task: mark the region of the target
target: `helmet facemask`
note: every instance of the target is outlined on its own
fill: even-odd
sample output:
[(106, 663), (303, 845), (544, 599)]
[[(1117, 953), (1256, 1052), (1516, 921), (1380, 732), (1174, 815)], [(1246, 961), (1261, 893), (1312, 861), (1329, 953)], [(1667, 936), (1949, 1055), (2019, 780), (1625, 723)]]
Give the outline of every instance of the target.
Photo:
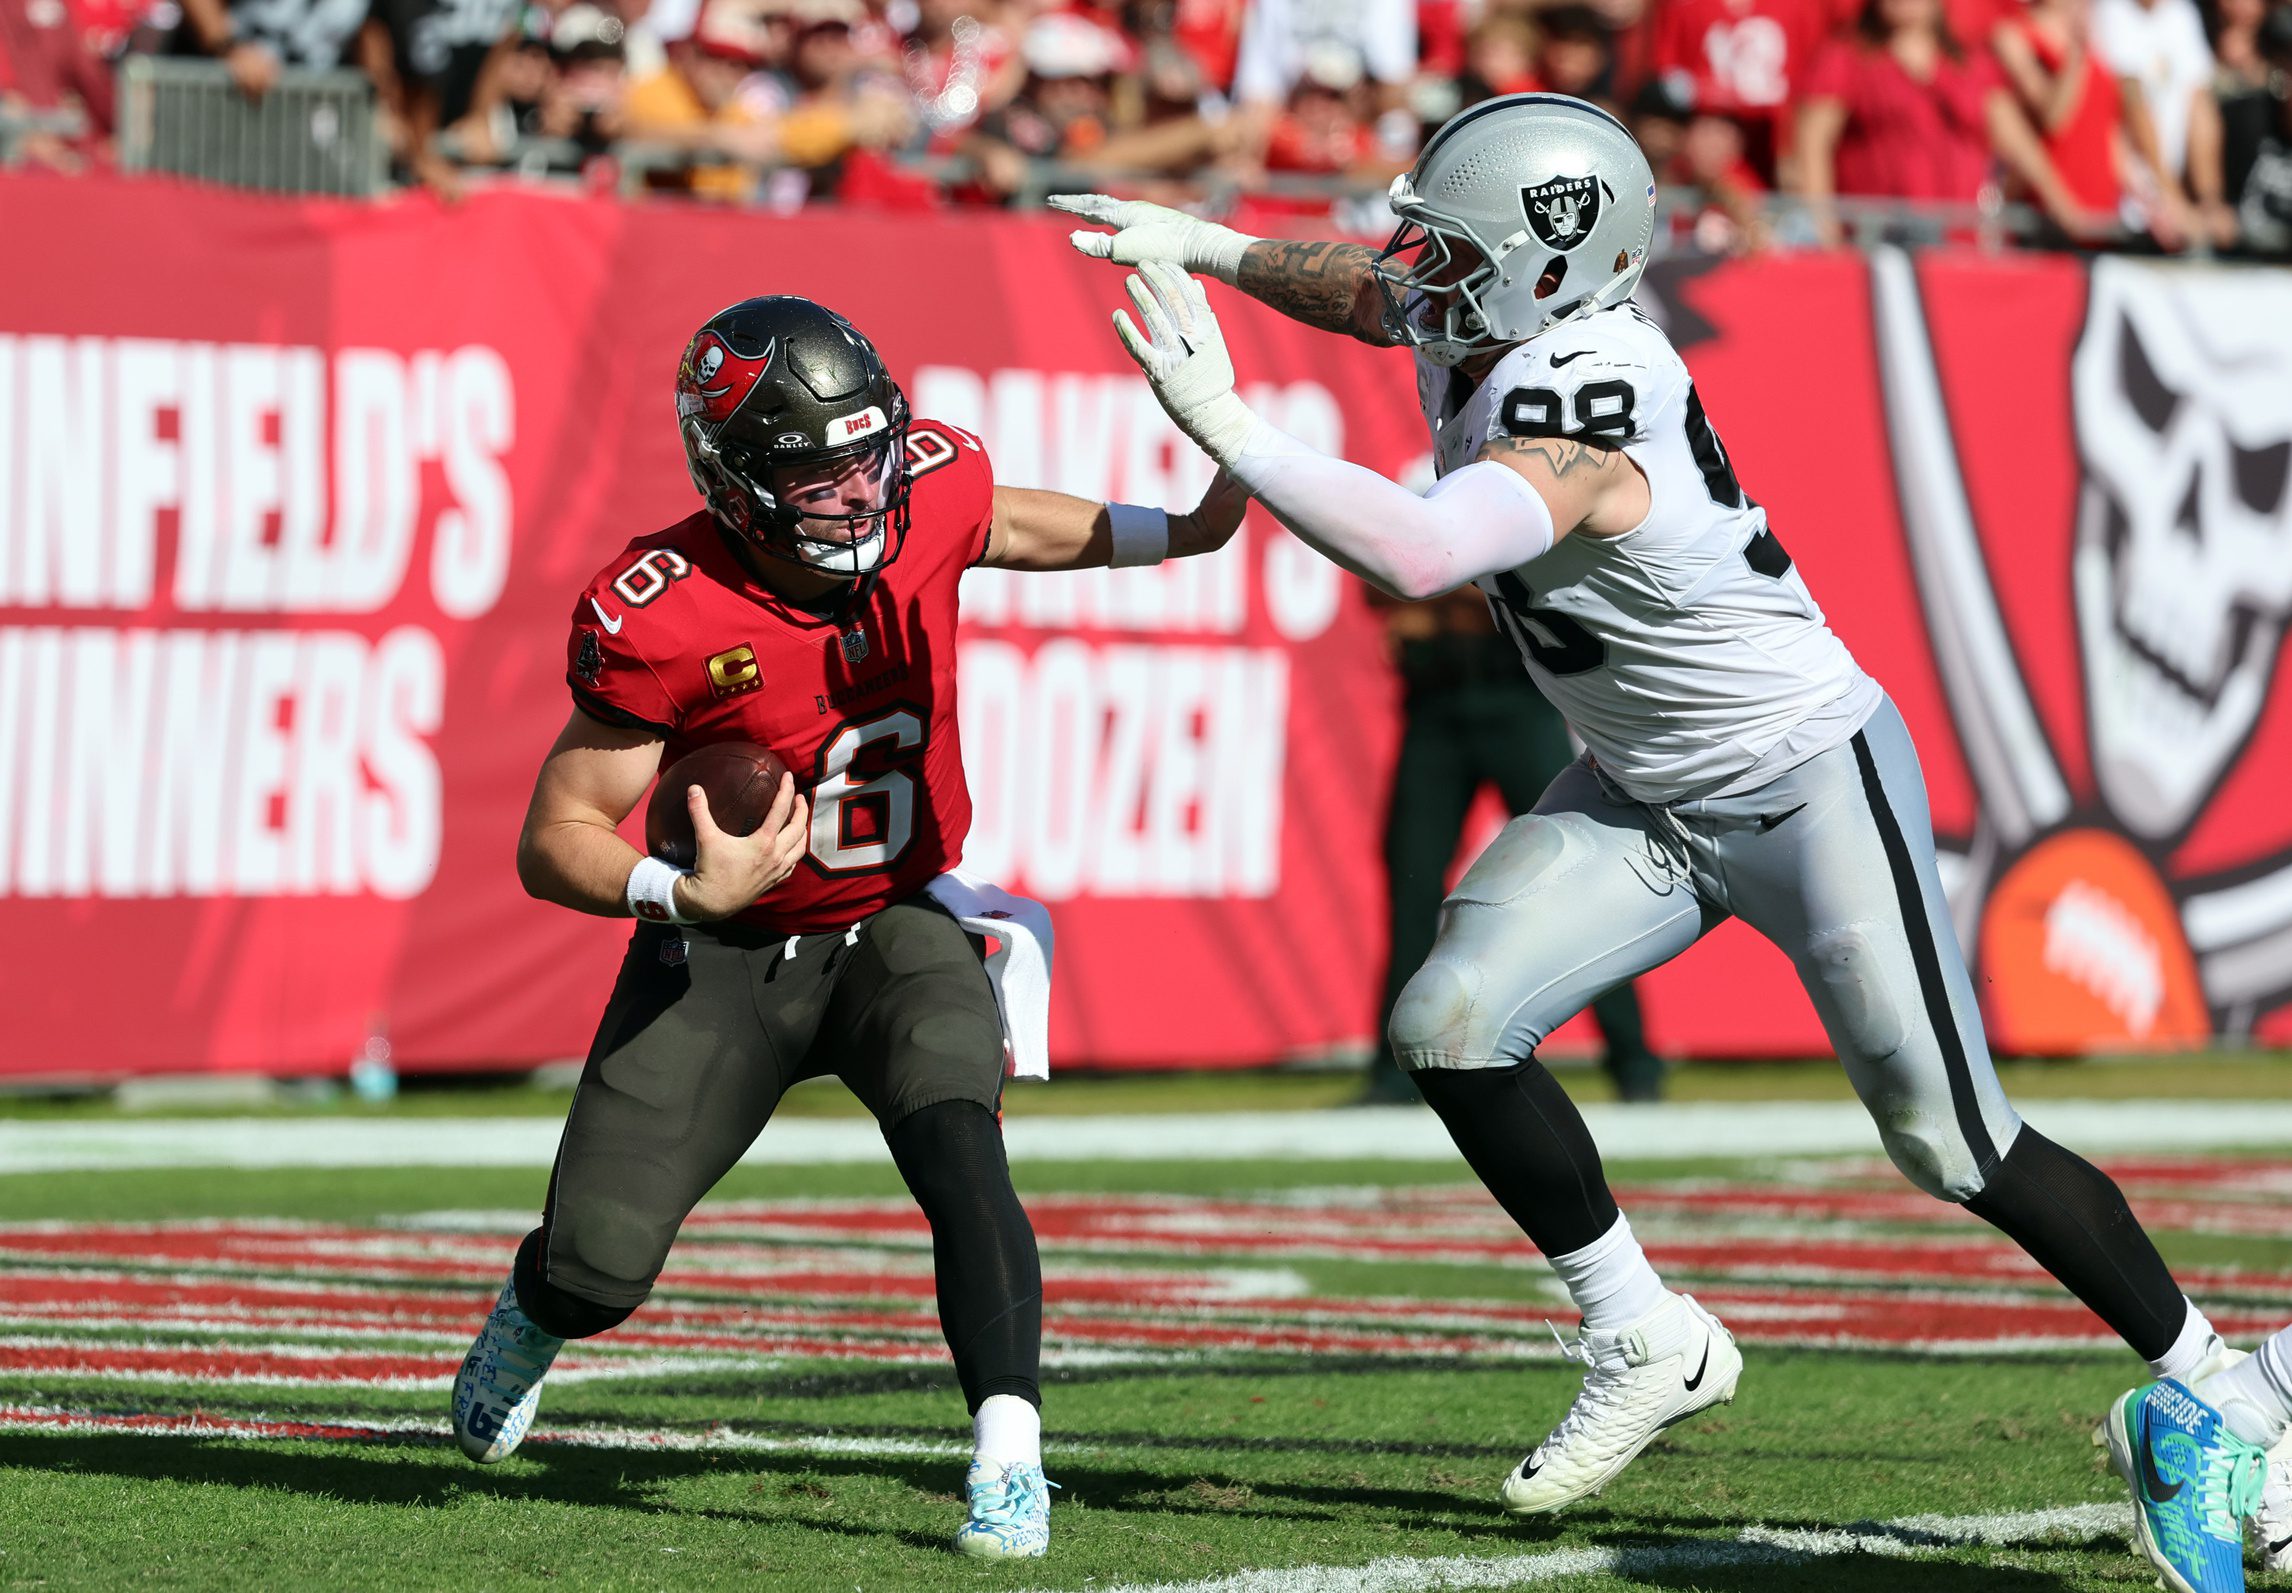
[(898, 555), (909, 524), (909, 491), (903, 422), (856, 447), (771, 460), (740, 447), (720, 448), (706, 436), (693, 438), (694, 479), (722, 523), (763, 554), (823, 574), (859, 581)]
[[(1387, 305), (1387, 324), (1404, 343), (1421, 351), (1436, 366), (1453, 367), (1474, 354), (1499, 348), (1511, 341), (1494, 333), (1484, 296), (1499, 278), (1492, 250), (1463, 225), (1419, 213), (1407, 215), (1374, 263), (1374, 274)], [(1400, 210), (1402, 178), (1395, 182), (1395, 212)], [(1401, 262), (1398, 270), (1387, 262)]]

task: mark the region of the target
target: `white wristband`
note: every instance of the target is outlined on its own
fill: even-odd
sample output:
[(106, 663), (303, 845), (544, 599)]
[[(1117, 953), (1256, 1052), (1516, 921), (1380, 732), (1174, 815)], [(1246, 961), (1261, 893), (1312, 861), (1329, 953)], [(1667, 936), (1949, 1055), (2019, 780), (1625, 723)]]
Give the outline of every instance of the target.
[(674, 892), (676, 880), (690, 875), (693, 871), (678, 868), (661, 859), (648, 856), (639, 861), (630, 873), (625, 889), (625, 901), (634, 916), (647, 921), (684, 925), (698, 921), (679, 912)]
[(1108, 503), (1106, 507), (1112, 534), (1111, 568), (1160, 564), (1169, 556), (1169, 517), (1164, 510), (1123, 503)]

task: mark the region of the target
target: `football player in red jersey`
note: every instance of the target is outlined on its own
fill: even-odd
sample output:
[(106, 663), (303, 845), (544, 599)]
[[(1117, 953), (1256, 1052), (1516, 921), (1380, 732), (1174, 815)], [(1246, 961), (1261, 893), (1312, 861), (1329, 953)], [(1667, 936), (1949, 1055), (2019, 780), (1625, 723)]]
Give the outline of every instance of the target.
[[(639, 920), (572, 1104), (543, 1212), (456, 1381), (453, 1421), (464, 1452), (485, 1463), (511, 1453), (530, 1425), (546, 1366), (564, 1341), (610, 1330), (646, 1300), (685, 1215), (749, 1147), (789, 1085), (835, 1073), (868, 1105), (932, 1229), (940, 1318), (975, 1425), (969, 1516), (955, 1546), (982, 1557), (1036, 1557), (1048, 1547), (1047, 1494), (1039, 1459), (1040, 1272), (1032, 1230), (1011, 1185), (998, 1122), (1006, 1027), (978, 943), (928, 890), (957, 864), (971, 813), (958, 742), (955, 645), (959, 578), (973, 564), (1044, 571), (1155, 562), (1223, 547), (1247, 502), (1222, 474), (1189, 515), (996, 486), (980, 441), (955, 427), (917, 419), (870, 342), (839, 315), (799, 297), (757, 297), (711, 319), (689, 344), (676, 383), (679, 424), (702, 510), (616, 554), (575, 601), (567, 672), (574, 708), (541, 768), (517, 855), (530, 894), (582, 912)], [(736, 838), (715, 826), (700, 787), (685, 793), (698, 844), (692, 869), (641, 856), (616, 831), (663, 767), (700, 744), (758, 742), (795, 770), (756, 833)]]

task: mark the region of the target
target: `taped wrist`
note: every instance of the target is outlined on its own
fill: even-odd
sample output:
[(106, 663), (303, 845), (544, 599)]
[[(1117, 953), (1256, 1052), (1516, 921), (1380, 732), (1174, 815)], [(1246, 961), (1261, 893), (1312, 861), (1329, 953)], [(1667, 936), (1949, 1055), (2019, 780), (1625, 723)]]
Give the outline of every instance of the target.
[(633, 916), (649, 921), (685, 925), (699, 921), (682, 912), (677, 905), (674, 888), (677, 879), (688, 877), (693, 871), (678, 868), (658, 858), (645, 857), (632, 869), (625, 887), (625, 902)]
[(1193, 244), (1187, 249), (1185, 264), (1189, 270), (1211, 276), (1229, 286), (1236, 285), (1242, 260), (1249, 246), (1261, 240), (1222, 225), (1205, 223)]

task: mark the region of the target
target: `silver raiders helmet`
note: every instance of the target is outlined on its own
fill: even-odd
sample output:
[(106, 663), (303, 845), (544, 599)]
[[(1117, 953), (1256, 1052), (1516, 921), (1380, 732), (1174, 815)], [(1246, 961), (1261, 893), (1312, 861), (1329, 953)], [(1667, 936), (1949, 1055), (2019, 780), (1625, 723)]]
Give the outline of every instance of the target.
[(1583, 100), (1551, 93), (1521, 93), (1490, 99), (1456, 114), (1427, 142), (1412, 171), (1393, 180), (1389, 204), (1401, 224), (1377, 266), (1395, 333), (1438, 365), (1455, 365), (1471, 355), (1525, 341), (1557, 323), (1614, 305), (1631, 295), (1644, 269), (1654, 227), (1655, 185), (1647, 159), (1621, 121)]

